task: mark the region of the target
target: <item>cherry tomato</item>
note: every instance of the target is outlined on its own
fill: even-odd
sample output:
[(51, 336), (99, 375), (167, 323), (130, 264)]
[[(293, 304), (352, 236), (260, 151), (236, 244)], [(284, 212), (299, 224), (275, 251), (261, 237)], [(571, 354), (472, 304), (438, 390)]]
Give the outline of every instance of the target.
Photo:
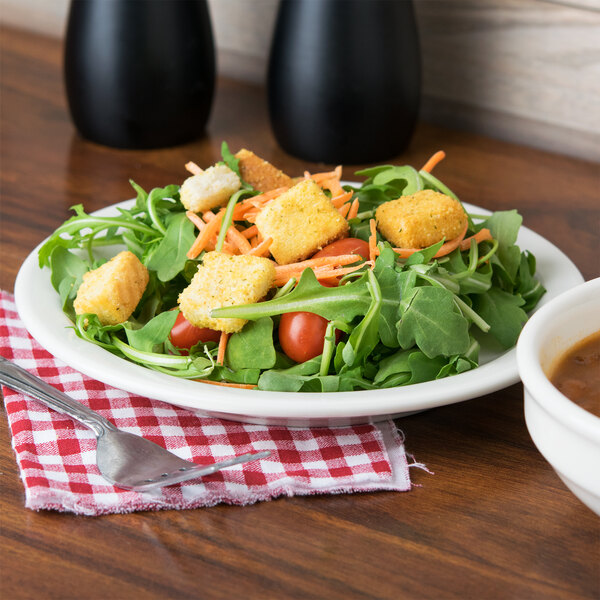
[(188, 321), (180, 311), (170, 333), (169, 337), (174, 346), (181, 348), (185, 348), (189, 349), (200, 341), (205, 342), (211, 341), (218, 342), (220, 338), (220, 332), (207, 328), (198, 328)]
[[(311, 312), (293, 312), (281, 314), (279, 327), (279, 340), (284, 353), (293, 360), (299, 363), (306, 361), (322, 354), (326, 330), (328, 322), (325, 318)], [(336, 343), (338, 342), (342, 333), (336, 329)]]
[(366, 260), (369, 260), (369, 244), (365, 241), (358, 238), (344, 238), (331, 243), (315, 254), (314, 254), (313, 258), (336, 256), (351, 254), (358, 254)]

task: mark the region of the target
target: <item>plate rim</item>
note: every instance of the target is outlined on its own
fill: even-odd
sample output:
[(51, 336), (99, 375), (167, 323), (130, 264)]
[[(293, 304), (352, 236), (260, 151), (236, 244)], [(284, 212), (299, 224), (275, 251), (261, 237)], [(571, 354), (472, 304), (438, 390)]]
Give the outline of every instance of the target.
[[(443, 406), (482, 396), (506, 387), (519, 381), (515, 346), (487, 363), (467, 372), (439, 380), (387, 389), (329, 393), (285, 392), (235, 389), (175, 378), (169, 375), (156, 372), (116, 356), (77, 337), (69, 327), (71, 323), (62, 311), (58, 295), (51, 286), (49, 268), (39, 269), (37, 254), (45, 239), (27, 257), (19, 270), (15, 284), (15, 301), (19, 315), (26, 328), (41, 346), (71, 367), (108, 385), (136, 394), (213, 416), (249, 422), (285, 422), (289, 419), (310, 425), (314, 421), (356, 420), (366, 422)], [(531, 250), (531, 245), (539, 249), (533, 251), (538, 262), (538, 275), (546, 275), (552, 282), (560, 278), (561, 288), (545, 294), (536, 310), (561, 293), (585, 281), (572, 260), (550, 241), (522, 225), (517, 241), (522, 249)], [(130, 206), (135, 200), (126, 200), (100, 209), (91, 214), (106, 215), (121, 207)], [(492, 214), (490, 210), (463, 202), (466, 210), (480, 214)], [(47, 311), (54, 319), (43, 319), (38, 306), (45, 298), (48, 302)], [(540, 273), (540, 262), (543, 267), (549, 253), (553, 270), (549, 273)], [(34, 299), (30, 293), (33, 288), (38, 290)], [(523, 246), (522, 238), (529, 242)]]

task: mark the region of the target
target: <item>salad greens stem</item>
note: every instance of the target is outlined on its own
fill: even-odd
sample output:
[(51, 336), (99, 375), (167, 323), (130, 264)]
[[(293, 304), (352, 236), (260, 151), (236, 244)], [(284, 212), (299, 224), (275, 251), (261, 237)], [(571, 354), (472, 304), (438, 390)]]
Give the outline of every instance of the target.
[[(142, 256), (144, 248), (142, 244), (138, 242), (134, 235), (130, 232), (125, 232), (122, 234), (122, 238), (130, 250), (134, 251), (135, 255)], [(98, 245), (97, 240), (94, 245)]]
[(190, 366), (193, 361), (189, 356), (185, 356), (169, 355), (161, 353), (155, 353), (138, 350), (120, 340), (114, 333), (111, 337), (112, 344), (121, 351), (124, 355), (133, 360), (150, 366), (168, 367), (176, 369), (184, 369)]
[(419, 175), (428, 183), (433, 186), (439, 191), (460, 202), (459, 198), (444, 184), (438, 179), (430, 173), (426, 171), (420, 170)]
[(159, 234), (156, 230), (142, 223), (116, 217), (96, 217), (88, 216), (80, 218), (75, 221), (65, 223), (57, 229), (54, 235), (58, 234), (79, 232), (82, 229), (88, 227), (92, 228), (96, 225), (101, 224), (105, 225), (104, 229), (111, 227), (121, 227), (141, 232), (156, 238)]
[(319, 375), (323, 377), (329, 373), (330, 364), (335, 348), (335, 330), (334, 321), (328, 322), (324, 338), (323, 353), (322, 351), (321, 362), (319, 371)]
[(468, 269), (464, 271), (453, 275), (453, 279), (463, 279), (472, 276), (476, 269), (479, 264), (478, 261), (478, 245), (474, 239), (472, 239), (470, 244), (469, 259), (469, 264)]
[(158, 214), (156, 206), (157, 201), (165, 198), (161, 198), (158, 194), (154, 193), (149, 193), (146, 204), (147, 213), (155, 227), (164, 235), (167, 230), (163, 224)]
[(241, 189), (232, 195), (228, 202), (225, 214), (222, 221), (219, 234), (215, 248), (217, 252), (221, 252), (223, 245), (228, 230), (231, 225), (233, 213), (235, 206), (240, 199), (245, 196), (251, 196), (255, 193), (246, 189)]
[(297, 282), (296, 278), (292, 277), (289, 281), (280, 288), (276, 292), (273, 297), (273, 299), (282, 297), (286, 295), (293, 290)]
[(494, 239), (493, 241), (492, 239), (492, 247), (483, 257), (479, 258), (477, 265), (478, 267), (487, 262), (496, 252), (498, 250), (499, 244), (498, 240)]
[(464, 316), (472, 321), (480, 330), (484, 332), (488, 332), (491, 326), (482, 318), (458, 296), (455, 295), (454, 300), (455, 303), (463, 315)]

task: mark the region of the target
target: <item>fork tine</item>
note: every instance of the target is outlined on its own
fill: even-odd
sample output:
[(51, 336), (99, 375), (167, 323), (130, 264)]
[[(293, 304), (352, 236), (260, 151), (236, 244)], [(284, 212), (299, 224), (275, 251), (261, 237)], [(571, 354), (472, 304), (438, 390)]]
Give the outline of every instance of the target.
[(169, 474), (165, 477), (160, 477), (152, 481), (142, 481), (130, 485), (123, 483), (117, 483), (113, 482), (115, 486), (133, 491), (145, 491), (156, 488), (168, 486), (215, 473), (227, 467), (269, 457), (271, 453), (269, 450), (256, 453), (250, 453), (215, 463), (211, 465), (197, 465), (182, 472), (177, 471)]

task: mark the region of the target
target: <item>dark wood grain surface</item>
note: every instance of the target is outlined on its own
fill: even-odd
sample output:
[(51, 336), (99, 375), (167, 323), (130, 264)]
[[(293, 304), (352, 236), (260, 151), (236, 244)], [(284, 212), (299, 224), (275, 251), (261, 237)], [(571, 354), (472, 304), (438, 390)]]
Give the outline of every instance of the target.
[[(524, 424), (520, 384), (490, 395), (399, 420), (408, 450), (436, 474), (411, 470), (415, 488), (409, 492), (283, 498), (246, 507), (221, 506), (197, 510), (89, 517), (26, 510), (5, 418), (0, 419), (0, 508), (2, 553), (0, 583), (3, 598), (67, 599), (85, 598), (597, 598), (600, 592), (599, 519), (567, 490), (534, 447)], [(207, 134), (202, 140), (176, 148), (152, 151), (127, 151), (105, 148), (78, 138), (70, 122), (62, 89), (60, 44), (52, 40), (4, 28), (2, 32), (0, 287), (11, 292), (20, 264), (33, 247), (69, 216), (69, 206), (81, 202), (91, 211), (131, 196), (129, 177), (147, 188), (183, 180), (186, 160), (207, 166), (219, 158), (220, 143), (225, 138), (232, 148), (248, 147), (292, 174), (316, 167), (284, 154), (270, 132), (263, 90), (231, 81), (220, 81)], [(435, 172), (466, 201), (491, 209), (519, 208), (526, 225), (562, 248), (588, 279), (598, 276), (598, 165), (420, 123), (409, 150), (389, 162), (421, 165), (432, 152), (443, 147), (449, 157)], [(350, 178), (355, 167), (347, 167), (344, 176)]]

